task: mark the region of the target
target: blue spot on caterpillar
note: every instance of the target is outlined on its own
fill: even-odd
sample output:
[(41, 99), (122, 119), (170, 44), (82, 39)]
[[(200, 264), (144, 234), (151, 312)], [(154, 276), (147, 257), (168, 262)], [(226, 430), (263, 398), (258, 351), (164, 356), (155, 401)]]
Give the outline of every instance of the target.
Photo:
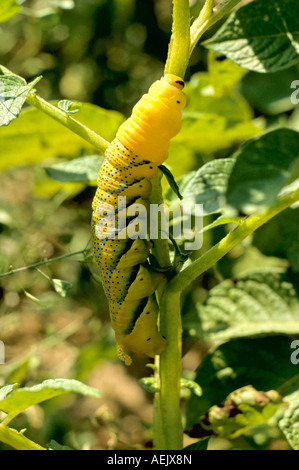
[(134, 203), (145, 205), (151, 192), (151, 180), (157, 172), (159, 167), (167, 158), (170, 141), (180, 130), (182, 111), (186, 102), (186, 97), (182, 90), (184, 83), (180, 77), (169, 74), (154, 82), (148, 91), (135, 106), (131, 116), (121, 125), (114, 140), (107, 149), (104, 162), (99, 172), (97, 189), (93, 202), (92, 224), (94, 257), (101, 272), (103, 287), (108, 300), (112, 325), (115, 332), (118, 355), (126, 365), (131, 365), (131, 359), (126, 350), (152, 357), (163, 352), (167, 345), (166, 340), (158, 331), (157, 326), (158, 308), (154, 293), (161, 279), (161, 274), (151, 272), (147, 260), (149, 253), (149, 242), (140, 238), (133, 239), (121, 237), (121, 230), (111, 225), (111, 215), (104, 208), (110, 206), (117, 207), (118, 196), (126, 196), (126, 209)]

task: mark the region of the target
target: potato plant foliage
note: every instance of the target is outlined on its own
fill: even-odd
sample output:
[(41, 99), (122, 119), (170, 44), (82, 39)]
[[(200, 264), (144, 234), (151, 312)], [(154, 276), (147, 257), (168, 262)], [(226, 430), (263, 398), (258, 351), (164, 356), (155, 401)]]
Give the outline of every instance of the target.
[[(299, 6), (297, 0), (207, 0), (187, 1), (103, 0), (99, 2), (63, 0), (46, 2), (2, 0), (0, 7), (0, 160), (0, 283), (0, 448), (21, 450), (118, 449), (191, 450), (299, 450), (299, 98)], [(136, 264), (121, 251), (124, 269), (108, 266), (117, 243), (106, 242), (111, 252), (95, 251), (106, 268), (99, 273), (92, 253), (90, 221), (99, 172), (103, 180), (97, 204), (102, 204), (123, 188), (130, 195), (131, 185), (144, 182), (133, 153), (140, 153), (149, 191), (136, 193), (144, 204), (165, 204), (170, 222), (169, 236), (134, 244), (141, 250)], [(118, 166), (123, 143), (113, 140), (144, 93), (163, 76), (180, 78), (176, 101), (165, 111), (164, 95), (154, 104), (140, 106), (144, 115), (132, 123), (134, 144), (123, 150), (131, 165)], [(176, 215), (183, 206), (194, 208), (197, 203), (203, 205), (202, 248), (192, 251), (184, 249), (186, 238), (175, 237)], [(101, 277), (111, 272), (103, 284), (112, 305), (114, 292), (130, 292), (130, 299), (117, 299), (117, 312), (123, 310), (127, 329), (120, 323), (114, 326), (121, 348), (132, 332), (130, 368), (125, 368), (118, 359)], [(126, 278), (121, 289), (111, 285), (113, 274), (136, 276), (136, 269), (150, 277), (144, 285), (152, 287), (156, 275), (159, 282), (144, 295)], [(181, 130), (167, 134), (168, 155), (160, 155), (165, 127), (173, 129), (177, 103), (180, 107)], [(147, 335), (147, 308), (139, 306), (144, 296), (156, 305)], [(164, 343), (149, 353), (148, 340), (155, 336), (158, 311), (159, 341)], [(139, 316), (130, 310), (137, 298), (141, 317), (138, 334), (133, 332)], [(113, 172), (104, 157), (107, 147), (113, 152)], [(154, 421), (149, 420), (143, 410), (153, 402)], [(134, 352), (162, 354), (152, 360)], [(191, 211), (191, 231), (196, 229), (196, 213)], [(139, 119), (147, 140), (145, 145), (137, 123)], [(133, 433), (130, 423), (138, 422), (138, 433)], [(156, 163), (155, 172), (148, 171), (152, 162)], [(160, 128), (156, 120), (164, 113)], [(186, 95), (186, 107), (179, 100)], [(141, 156), (146, 147), (147, 159)]]

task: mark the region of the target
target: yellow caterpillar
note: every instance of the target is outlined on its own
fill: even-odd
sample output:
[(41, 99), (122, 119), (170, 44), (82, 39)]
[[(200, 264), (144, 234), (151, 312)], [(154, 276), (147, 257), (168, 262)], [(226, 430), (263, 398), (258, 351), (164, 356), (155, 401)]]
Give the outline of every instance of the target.
[[(154, 293), (161, 279), (161, 275), (150, 270), (147, 260), (149, 253), (149, 242), (141, 238), (131, 239), (126, 235), (125, 228), (118, 226), (115, 216), (119, 209), (119, 196), (126, 196), (126, 206), (122, 209), (125, 213), (133, 203), (146, 206), (151, 190), (151, 180), (157, 172), (159, 167), (167, 158), (170, 139), (178, 133), (181, 127), (182, 110), (186, 103), (186, 97), (182, 90), (185, 82), (179, 77), (168, 74), (152, 84), (149, 90), (134, 107), (132, 114), (120, 127), (114, 140), (107, 149), (104, 162), (99, 172), (97, 189), (93, 202), (92, 226), (93, 236), (93, 251), (96, 262), (100, 269), (104, 291), (109, 303), (111, 320), (116, 336), (118, 355), (127, 365), (131, 365), (131, 359), (126, 350), (154, 357), (162, 352), (167, 345), (166, 340), (158, 331), (157, 326), (158, 308)], [(115, 209), (113, 214), (111, 208)]]

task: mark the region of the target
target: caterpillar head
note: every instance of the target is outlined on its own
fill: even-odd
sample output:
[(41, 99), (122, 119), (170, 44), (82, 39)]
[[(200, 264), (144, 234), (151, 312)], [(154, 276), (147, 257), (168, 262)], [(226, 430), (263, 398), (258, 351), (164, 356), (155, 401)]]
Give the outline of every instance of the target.
[(182, 90), (183, 89), (185, 84), (184, 83), (183, 79), (175, 75), (171, 74), (165, 74), (161, 79), (162, 82), (167, 82), (171, 85), (180, 90)]

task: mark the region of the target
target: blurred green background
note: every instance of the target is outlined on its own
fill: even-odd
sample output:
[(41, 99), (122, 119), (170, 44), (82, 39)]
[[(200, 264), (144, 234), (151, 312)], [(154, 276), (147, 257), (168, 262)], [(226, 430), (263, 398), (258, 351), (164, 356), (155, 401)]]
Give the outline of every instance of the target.
[[(43, 445), (51, 439), (78, 449), (137, 448), (151, 446), (152, 397), (139, 386), (137, 378), (151, 374), (146, 358), (136, 357), (131, 368), (124, 368), (116, 356), (114, 334), (110, 326), (108, 306), (100, 285), (97, 270), (89, 257), (91, 201), (95, 190), (94, 184), (78, 183), (60, 184), (47, 177), (42, 164), (28, 165), (25, 159), (19, 166), (6, 165), (0, 176), (0, 272), (80, 250), (83, 254), (0, 279), (0, 337), (6, 347), (6, 364), (0, 367), (0, 386), (10, 381), (28, 385), (53, 377), (75, 378), (101, 389), (101, 400), (79, 397), (60, 398), (30, 409), (19, 418), (16, 427), (29, 429), (26, 435)], [(39, 95), (48, 100), (66, 99), (93, 104), (129, 116), (132, 107), (153, 81), (162, 76), (171, 30), (171, 0), (27, 0), (18, 16), (0, 25), (0, 63), (29, 81), (38, 75), (44, 75), (37, 87)], [(193, 54), (187, 74), (188, 113), (201, 113), (196, 118), (190, 114), (182, 131), (171, 147), (169, 165), (175, 176), (180, 177), (214, 158), (230, 156), (243, 140), (267, 129), (283, 125), (299, 130), (299, 115), (290, 99), (290, 82), (298, 77), (298, 68), (294, 67), (270, 76), (247, 72), (198, 46)], [(251, 241), (247, 240), (199, 280), (194, 291), (185, 293), (184, 310), (187, 314), (192, 299), (202, 299), (206, 292), (222, 278), (237, 273), (244, 259), (245, 253)], [(191, 371), (195, 369), (209, 346), (202, 341), (189, 351), (193, 341), (186, 337), (184, 368)], [(226, 229), (219, 227), (205, 238), (205, 248), (222, 237)], [(283, 260), (284, 254), (279, 247), (260, 249)], [(196, 16), (204, 1), (190, 1), (192, 17)], [(58, 146), (52, 157), (59, 158), (70, 154)], [(5, 152), (14, 153), (14, 142), (11, 138)], [(8, 129), (0, 128), (0, 140), (3, 144)], [(71, 157), (83, 156), (87, 150), (76, 149)], [(47, 160), (45, 166), (53, 162), (46, 142)], [(271, 447), (273, 440), (270, 436), (264, 445)], [(220, 443), (224, 448), (232, 446), (229, 441)], [(211, 95), (211, 85), (217, 93)], [(283, 439), (281, 447), (288, 447)], [(259, 261), (259, 252), (253, 251)]]

